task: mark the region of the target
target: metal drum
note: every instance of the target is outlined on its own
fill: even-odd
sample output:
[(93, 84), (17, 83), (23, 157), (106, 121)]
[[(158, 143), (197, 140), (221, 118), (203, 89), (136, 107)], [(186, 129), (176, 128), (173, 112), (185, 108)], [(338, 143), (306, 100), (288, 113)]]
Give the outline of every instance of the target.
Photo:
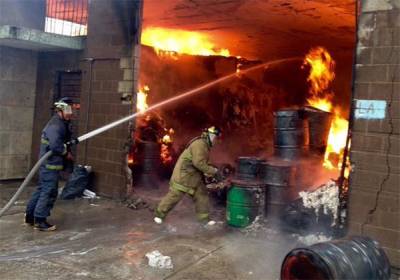
[(367, 237), (356, 236), (344, 239), (328, 242), (318, 243), (308, 247), (295, 249), (288, 253), (283, 262), (281, 268), (281, 280), (298, 279), (298, 280), (313, 279), (325, 279), (329, 280), (340, 279), (351, 279), (349, 280), (363, 279), (370, 280), (375, 279), (390, 280), (390, 264), (385, 253), (377, 242)]
[(262, 159), (255, 157), (239, 157), (237, 160), (237, 171), (236, 178), (240, 180), (253, 180), (257, 178), (258, 173), (260, 164), (262, 161)]
[(227, 196), (226, 218), (228, 224), (235, 227), (239, 227), (243, 228), (249, 225), (254, 221), (257, 216), (263, 216), (265, 207), (265, 188), (261, 185), (256, 182), (233, 180), (231, 188), (229, 188)]
[(309, 123), (310, 151), (315, 154), (322, 155), (322, 157), (325, 153), (326, 148), (330, 129), (332, 121), (332, 113), (327, 112), (311, 107), (305, 107), (305, 113)]
[(274, 159), (264, 162), (260, 166), (260, 180), (266, 187), (266, 197), (265, 208), (266, 216), (279, 219), (282, 212), (285, 207), (292, 201), (295, 196), (294, 191), (296, 167), (288, 162)]
[(260, 181), (267, 185), (284, 186), (293, 186), (295, 182), (295, 175), (296, 169), (295, 165), (291, 164), (290, 162), (274, 159), (265, 161), (260, 164), (260, 168), (259, 175)]
[(285, 110), (281, 110), (274, 113), (274, 147), (275, 155), (282, 158), (282, 159), (289, 160), (297, 159), (307, 154), (309, 149), (309, 133), (308, 122), (304, 114), (304, 110), (294, 109), (289, 109)]
[(154, 188), (158, 188), (158, 175), (161, 162), (160, 157), (160, 146), (158, 143), (147, 141), (142, 142), (138, 143), (138, 151), (139, 149), (138, 158), (140, 166), (138, 172), (139, 176), (135, 181), (136, 185), (142, 187)]

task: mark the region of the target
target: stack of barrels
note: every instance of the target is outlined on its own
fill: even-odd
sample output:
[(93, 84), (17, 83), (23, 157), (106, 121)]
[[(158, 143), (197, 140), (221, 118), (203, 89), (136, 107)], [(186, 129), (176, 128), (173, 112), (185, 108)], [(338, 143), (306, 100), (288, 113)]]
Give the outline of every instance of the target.
[(229, 190), (227, 197), (227, 221), (231, 226), (244, 227), (251, 223), (258, 214), (262, 213), (269, 218), (275, 218), (279, 219), (283, 210), (287, 205), (298, 197), (299, 190), (304, 189), (302, 185), (308, 184), (307, 180), (309, 176), (305, 176), (303, 159), (316, 158), (322, 163), (326, 147), (332, 118), (331, 114), (311, 107), (306, 107), (299, 109), (291, 109), (281, 110), (274, 113), (274, 156), (266, 160), (253, 157), (239, 157), (237, 161), (237, 172), (236, 179), (232, 181), (232, 186)]
[(318, 156), (323, 158), (327, 144), (329, 132), (332, 120), (332, 114), (312, 107), (307, 107), (299, 109), (291, 109), (281, 110), (274, 113), (274, 153), (276, 157), (289, 161), (296, 160), (313, 156)]

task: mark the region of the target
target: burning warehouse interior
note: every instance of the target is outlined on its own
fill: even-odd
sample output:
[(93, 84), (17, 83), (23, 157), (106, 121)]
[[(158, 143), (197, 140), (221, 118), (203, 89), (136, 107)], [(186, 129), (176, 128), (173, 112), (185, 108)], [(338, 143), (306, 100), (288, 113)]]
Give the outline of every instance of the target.
[[(110, 279), (305, 279), (390, 279), (399, 275), (400, 260), (399, 195), (399, 58), (400, 4), (395, 0), (360, 1), (290, 0), (267, 1), (173, 0), (166, 1), (136, 0), (3, 0), (0, 4), (0, 104), (1, 111), (0, 222), (0, 274), (6, 279), (42, 279), (87, 278)], [(69, 125), (62, 139), (54, 128), (54, 118)], [(66, 156), (57, 150), (53, 136), (66, 144)], [(33, 233), (30, 227), (19, 229), (19, 218), (39, 230)], [(59, 181), (59, 200), (52, 211)], [(57, 223), (58, 230), (53, 233), (39, 233), (56, 229), (49, 221)], [(58, 158), (65, 162), (58, 170)]]

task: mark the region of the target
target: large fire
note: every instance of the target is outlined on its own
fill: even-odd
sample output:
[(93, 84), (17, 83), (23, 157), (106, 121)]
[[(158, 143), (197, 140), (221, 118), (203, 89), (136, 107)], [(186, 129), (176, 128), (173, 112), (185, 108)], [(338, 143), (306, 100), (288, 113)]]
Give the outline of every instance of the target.
[[(307, 80), (310, 82), (310, 91), (311, 97), (307, 99), (308, 104), (323, 111), (333, 112), (334, 116), (330, 129), (328, 139), (326, 151), (324, 157), (324, 167), (331, 169), (337, 169), (341, 168), (343, 153), (345, 147), (348, 130), (348, 121), (340, 116), (340, 110), (333, 107), (332, 100), (333, 94), (329, 91), (329, 87), (335, 76), (334, 70), (335, 66), (335, 62), (331, 57), (327, 50), (321, 47), (317, 47), (310, 50), (310, 51), (306, 56), (304, 62), (305, 65), (309, 65), (311, 69)], [(348, 176), (348, 169), (346, 174)]]
[[(158, 142), (160, 145), (160, 158), (163, 164), (167, 164), (171, 163), (173, 159), (171, 151), (172, 147), (173, 140), (172, 139), (172, 135), (174, 134), (174, 130), (172, 128), (168, 129), (164, 127), (160, 128), (163, 129), (163, 136), (158, 136)], [(137, 93), (137, 100), (136, 107), (138, 112), (144, 113), (147, 108), (149, 107), (147, 101), (147, 97), (150, 91), (150, 87), (147, 85), (142, 86), (144, 87), (139, 87), (139, 91)], [(147, 121), (143, 123), (151, 122), (152, 119), (157, 119), (157, 118), (161, 119), (160, 116), (155, 117), (150, 114), (145, 114), (141, 117)], [(128, 164), (133, 165), (135, 162), (133, 155), (132, 154), (128, 159)], [(148, 125), (143, 126), (149, 126)], [(160, 125), (161, 126), (161, 122)]]
[(308, 65), (311, 67), (309, 76), (307, 81), (309, 81), (311, 86), (310, 90), (311, 96), (315, 97), (327, 94), (327, 90), (330, 84), (335, 78), (335, 71), (334, 73), (335, 65), (335, 61), (331, 57), (329, 53), (325, 48), (321, 47), (317, 47), (312, 49), (311, 49), (305, 58), (304, 64)]
[(230, 54), (229, 50), (217, 48), (207, 34), (198, 32), (164, 28), (158, 27), (147, 27), (142, 31), (141, 44), (153, 47), (157, 53), (162, 56), (169, 56), (176, 57), (176, 55), (181, 54), (197, 55), (206, 56), (215, 55), (228, 57)]

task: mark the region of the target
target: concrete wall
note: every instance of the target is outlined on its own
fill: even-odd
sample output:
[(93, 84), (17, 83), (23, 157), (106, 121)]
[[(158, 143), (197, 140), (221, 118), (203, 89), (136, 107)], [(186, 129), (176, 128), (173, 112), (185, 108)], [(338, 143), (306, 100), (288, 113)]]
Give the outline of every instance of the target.
[[(134, 0), (114, 0), (110, 1), (92, 0), (89, 6), (89, 14), (87, 47), (85, 51), (85, 57), (93, 59), (93, 61), (83, 61), (81, 65), (83, 72), (82, 80), (81, 111), (80, 134), (85, 133), (86, 113), (89, 108), (88, 132), (129, 114), (133, 105), (124, 105), (121, 100), (122, 92), (132, 92), (133, 83), (129, 77), (124, 77), (124, 69), (129, 69), (132, 76), (132, 63), (130, 45), (130, 38), (134, 32), (131, 27), (135, 12)], [(103, 195), (116, 198), (120, 198), (126, 196), (126, 188), (124, 167), (126, 154), (125, 147), (129, 133), (127, 123), (91, 139), (86, 143), (80, 143), (79, 148), (78, 162), (92, 165), (96, 175), (96, 191)], [(90, 64), (92, 64), (92, 78), (90, 78)], [(88, 101), (88, 95), (90, 95), (90, 109)]]
[(46, 0), (0, 0), (0, 25), (9, 25), (30, 28), (44, 31), (45, 18), (46, 10)]
[(386, 113), (384, 119), (366, 119), (359, 117), (354, 119), (351, 153), (351, 161), (353, 165), (353, 171), (350, 178), (349, 216), (349, 234), (364, 234), (377, 240), (382, 245), (389, 256), (392, 265), (400, 267), (400, 145), (400, 39), (400, 2), (395, 0), (369, 0), (361, 2), (361, 14), (359, 18), (357, 56), (355, 79), (354, 99), (371, 100), (382, 100), (386, 102)]
[(25, 176), (29, 170), (30, 164), (32, 133), (35, 98), (37, 63), (37, 52), (4, 47), (0, 47), (0, 149), (0, 179), (6, 179), (21, 178)]
[(53, 104), (56, 87), (57, 71), (78, 70), (80, 69), (79, 61), (81, 57), (81, 52), (75, 51), (68, 51), (64, 52), (54, 52), (40, 53), (38, 54), (37, 77), (36, 95), (34, 119), (32, 147), (32, 158), (31, 163), (33, 164), (38, 160), (41, 132), (44, 127), (49, 120), (53, 113), (51, 109)]

